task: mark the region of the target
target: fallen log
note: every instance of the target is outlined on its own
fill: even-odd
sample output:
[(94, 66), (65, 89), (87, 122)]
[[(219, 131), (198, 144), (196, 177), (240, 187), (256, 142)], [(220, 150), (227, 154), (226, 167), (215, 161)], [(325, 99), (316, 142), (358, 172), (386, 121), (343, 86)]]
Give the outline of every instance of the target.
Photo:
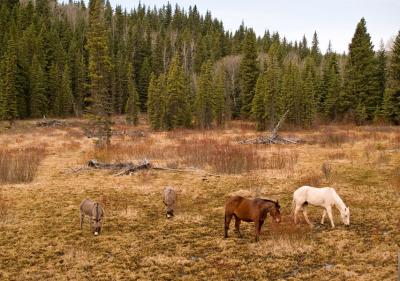
[(116, 170), (120, 170), (122, 171), (116, 174), (116, 175), (120, 176), (121, 175), (128, 175), (133, 173), (137, 171), (151, 168), (151, 166), (150, 162), (146, 159), (145, 159), (137, 164), (131, 163), (133, 162), (119, 163), (103, 163), (96, 161), (98, 160), (93, 159), (88, 161), (88, 166), (95, 169), (104, 169), (113, 170), (118, 171)]
[(160, 167), (154, 166), (146, 159), (145, 159), (137, 164), (131, 162), (119, 163), (103, 163), (93, 159), (88, 161), (87, 168), (83, 167), (66, 171), (66, 173), (72, 173), (92, 168), (95, 169), (104, 169), (108, 170), (117, 171), (117, 173), (113, 175), (117, 176), (126, 175), (130, 175), (135, 172), (142, 170), (150, 169), (167, 171), (178, 172), (189, 172), (202, 173), (206, 176), (212, 176), (219, 177), (219, 175), (213, 174), (208, 173), (202, 170), (194, 169), (176, 169), (164, 167)]
[(64, 126), (66, 125), (64, 121), (53, 119), (48, 119), (50, 120), (45, 119), (41, 121), (39, 121), (35, 124), (39, 127), (49, 127)]

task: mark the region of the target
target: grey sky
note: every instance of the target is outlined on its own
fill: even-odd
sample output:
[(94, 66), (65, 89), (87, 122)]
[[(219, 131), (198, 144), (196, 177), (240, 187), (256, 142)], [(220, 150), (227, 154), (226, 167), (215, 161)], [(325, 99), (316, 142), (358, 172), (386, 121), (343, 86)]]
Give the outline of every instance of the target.
[[(356, 26), (361, 17), (365, 17), (368, 30), (377, 49), (382, 38), (386, 44), (400, 29), (400, 0), (338, 0), (334, 1), (316, 0), (249, 0), (245, 1), (233, 0), (203, 0), (199, 1), (191, 0), (177, 0), (169, 2), (173, 5), (177, 3), (186, 9), (191, 5), (196, 5), (201, 13), (210, 10), (213, 16), (223, 21), (225, 28), (233, 31), (237, 29), (243, 20), (246, 26), (253, 27), (258, 35), (262, 35), (265, 29), (276, 31), (285, 36), (289, 41), (300, 40), (304, 33), (310, 42), (314, 29), (318, 33), (321, 51), (325, 51), (331, 39), (333, 49), (339, 52), (347, 51)], [(125, 0), (109, 0), (114, 8), (117, 3), (129, 10), (137, 5), (139, 1)], [(140, 0), (143, 4), (160, 7), (168, 1), (156, 0)]]

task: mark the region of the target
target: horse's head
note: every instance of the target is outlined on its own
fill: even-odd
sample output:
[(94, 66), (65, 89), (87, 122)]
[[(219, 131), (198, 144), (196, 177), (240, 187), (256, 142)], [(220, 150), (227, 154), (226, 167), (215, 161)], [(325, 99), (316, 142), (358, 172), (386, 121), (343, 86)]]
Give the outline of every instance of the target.
[(280, 223), (281, 219), (280, 210), (280, 206), (278, 201), (272, 203), (274, 203), (274, 204), (272, 208), (270, 208), (270, 213), (273, 218), (274, 218), (277, 223)]
[(345, 207), (341, 212), (341, 218), (343, 223), (347, 226), (351, 225), (350, 224), (350, 211), (349, 207)]

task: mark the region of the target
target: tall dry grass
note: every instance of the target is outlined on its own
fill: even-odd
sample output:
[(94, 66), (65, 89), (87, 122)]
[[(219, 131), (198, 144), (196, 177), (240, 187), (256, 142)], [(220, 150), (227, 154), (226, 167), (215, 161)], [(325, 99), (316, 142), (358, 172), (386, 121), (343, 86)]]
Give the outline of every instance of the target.
[(185, 165), (201, 168), (205, 168), (209, 167), (212, 171), (219, 173), (234, 174), (265, 168), (267, 167), (267, 162), (265, 158), (259, 155), (254, 146), (250, 146), (235, 144), (226, 141), (224, 142), (209, 138), (204, 138), (200, 139), (182, 139), (177, 147), (177, 154), (183, 161)]
[(0, 183), (16, 183), (31, 182), (34, 178), (41, 160), (45, 157), (46, 150), (44, 146), (39, 146), (35, 147), (29, 147), (18, 149), (0, 149)]
[(0, 221), (4, 220), (8, 214), (10, 205), (9, 201), (11, 201), (2, 193), (0, 193)]

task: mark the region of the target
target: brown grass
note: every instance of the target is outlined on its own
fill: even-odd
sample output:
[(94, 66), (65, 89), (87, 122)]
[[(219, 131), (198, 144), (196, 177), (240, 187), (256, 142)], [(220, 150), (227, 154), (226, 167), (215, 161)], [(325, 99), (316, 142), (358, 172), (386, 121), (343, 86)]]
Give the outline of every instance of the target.
[(0, 196), (0, 221), (4, 221), (9, 212), (10, 205), (10, 201), (1, 191)]
[[(133, 139), (114, 135), (109, 151), (94, 150), (92, 140), (78, 134), (80, 124), (73, 128), (53, 129), (28, 128), (28, 124), (22, 124), (17, 133), (0, 135), (0, 144), (7, 144), (7, 150), (46, 143), (46, 157), (39, 168), (34, 182), (20, 185), (6, 184), (0, 187), (0, 213), (3, 205), (7, 216), (0, 222), (0, 280), (277, 280), (347, 280), (351, 281), (390, 280), (397, 278), (397, 253), (400, 241), (398, 211), (400, 207), (398, 196), (400, 189), (400, 152), (394, 148), (400, 131), (394, 127), (377, 128), (346, 126), (319, 126), (317, 131), (292, 130), (290, 134), (307, 140), (315, 138), (315, 142), (302, 145), (239, 145), (234, 141), (258, 135), (250, 123), (235, 122), (222, 129), (205, 131), (185, 130), (170, 132), (151, 132), (141, 119), (141, 127), (126, 129), (146, 131), (145, 137)], [(283, 223), (275, 224), (269, 215), (264, 223), (259, 243), (254, 243), (254, 224), (242, 222), (241, 228), (243, 239), (238, 239), (231, 224), (230, 239), (223, 239), (224, 204), (226, 197), (234, 194), (280, 200)], [(316, 225), (311, 230), (300, 215), (300, 225), (294, 226), (290, 215), (293, 190), (304, 184), (333, 187), (351, 209), (351, 225), (346, 227), (342, 225), (337, 209), (333, 211), (336, 227), (332, 230), (329, 225), (319, 225), (323, 209), (308, 206), (309, 217)], [(183, 172), (152, 170), (116, 177), (107, 172), (98, 170), (83, 170), (78, 173), (64, 172), (82, 164), (82, 160), (101, 156), (103, 161), (135, 161), (146, 157), (157, 165), (181, 168), (197, 167), (209, 171), (221, 170), (218, 177), (201, 172)], [(83, 231), (79, 229), (79, 204), (86, 197), (102, 202), (105, 208), (104, 232), (96, 238), (91, 233), (86, 219)], [(177, 206), (174, 219), (166, 220), (162, 198), (162, 190), (168, 184), (177, 190)], [(340, 142), (326, 140), (324, 133), (348, 135), (348, 139)], [(327, 160), (332, 166), (332, 175), (327, 182), (320, 167)], [(364, 152), (368, 146), (370, 155), (367, 162)], [(20, 139), (15, 146), (14, 138)], [(290, 133), (283, 130), (282, 135)], [(125, 128), (118, 123), (119, 129)], [(323, 146), (319, 140), (326, 142)]]
[(297, 181), (297, 185), (300, 186), (304, 186), (304, 185), (316, 187), (321, 187), (323, 180), (321, 174), (315, 173), (316, 172), (312, 172), (303, 176)]
[(255, 170), (266, 168), (266, 162), (264, 158), (258, 155), (257, 150), (252, 146), (241, 145), (228, 142), (221, 143), (219, 140), (205, 138), (207, 139), (201, 139), (181, 140), (177, 148), (177, 155), (182, 159), (185, 165), (203, 169), (209, 167), (211, 171), (218, 173), (233, 174), (238, 174)]
[(16, 183), (29, 182), (33, 180), (37, 172), (37, 170), (41, 160), (45, 157), (46, 150), (44, 146), (39, 146), (35, 147), (29, 147), (18, 149), (0, 149), (0, 183)]

